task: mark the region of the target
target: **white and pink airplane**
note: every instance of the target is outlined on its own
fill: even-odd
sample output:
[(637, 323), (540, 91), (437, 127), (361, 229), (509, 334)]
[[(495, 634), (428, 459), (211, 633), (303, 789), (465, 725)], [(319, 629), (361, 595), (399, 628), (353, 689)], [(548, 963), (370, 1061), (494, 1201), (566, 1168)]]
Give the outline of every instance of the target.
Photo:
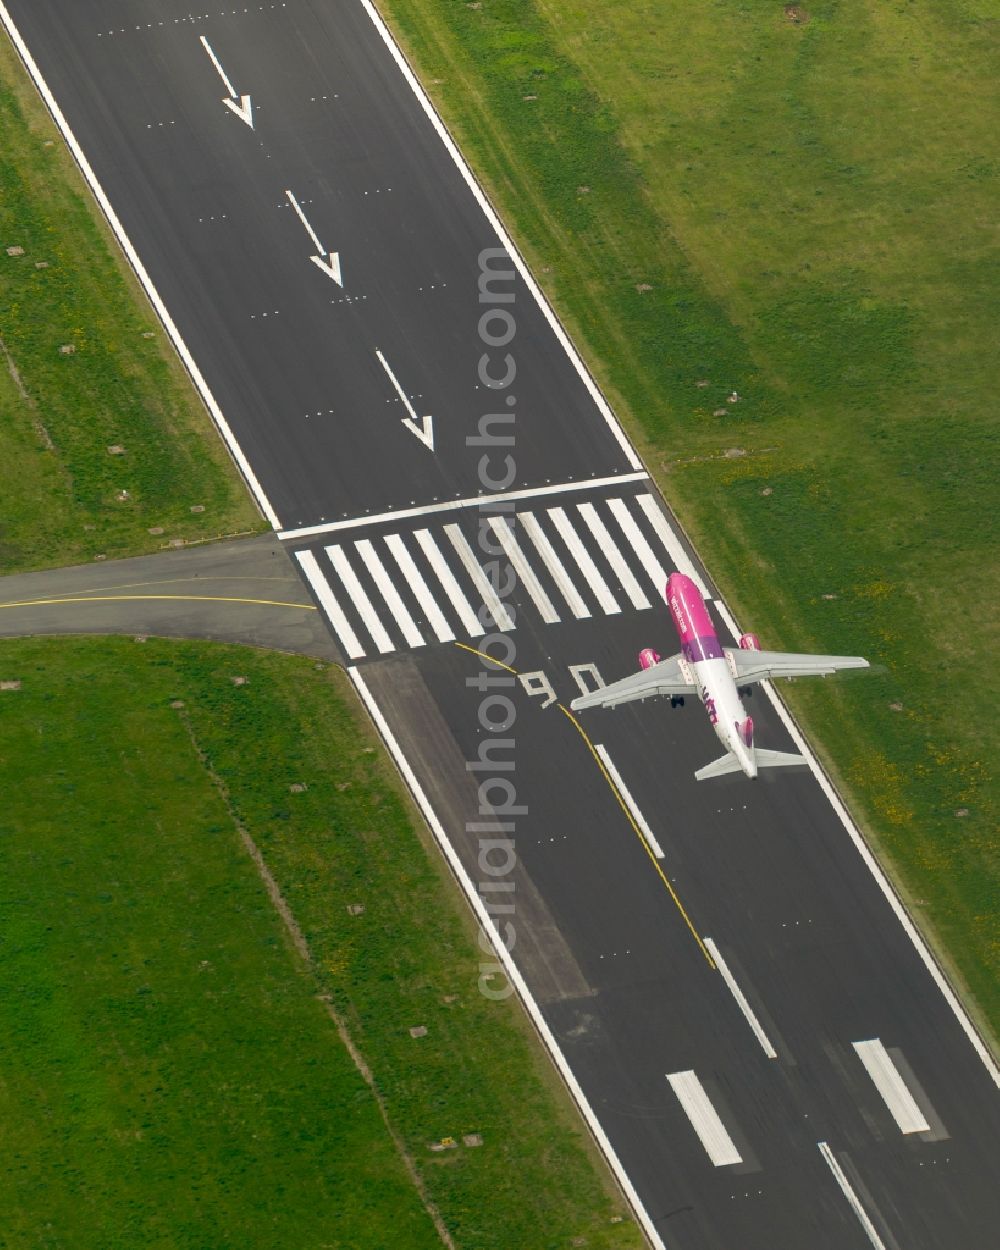
[(723, 757), (694, 772), (699, 781), (741, 771), (752, 778), (763, 768), (806, 763), (801, 755), (757, 748), (753, 741), (753, 723), (741, 702), (741, 689), (770, 678), (825, 675), (841, 669), (867, 668), (868, 660), (858, 657), (763, 652), (755, 634), (743, 634), (738, 649), (722, 647), (698, 589), (688, 576), (674, 572), (667, 581), (665, 596), (681, 642), (682, 652), (664, 661), (649, 647), (638, 654), (641, 671), (572, 701), (571, 708), (610, 707), (659, 695), (670, 695), (672, 706), (683, 705), (685, 694), (696, 693), (703, 703), (717, 735), (727, 752)]

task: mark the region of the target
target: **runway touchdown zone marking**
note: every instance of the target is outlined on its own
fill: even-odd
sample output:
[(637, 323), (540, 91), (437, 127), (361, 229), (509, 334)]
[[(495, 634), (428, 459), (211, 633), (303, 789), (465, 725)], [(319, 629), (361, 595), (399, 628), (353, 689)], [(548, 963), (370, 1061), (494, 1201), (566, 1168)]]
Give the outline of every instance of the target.
[(931, 1128), (903, 1078), (881, 1040), (877, 1038), (853, 1043), (854, 1049), (900, 1130), (904, 1134), (930, 1132)]
[(667, 1075), (667, 1079), (714, 1167), (730, 1166), (742, 1163), (742, 1158), (695, 1072), (690, 1070)]

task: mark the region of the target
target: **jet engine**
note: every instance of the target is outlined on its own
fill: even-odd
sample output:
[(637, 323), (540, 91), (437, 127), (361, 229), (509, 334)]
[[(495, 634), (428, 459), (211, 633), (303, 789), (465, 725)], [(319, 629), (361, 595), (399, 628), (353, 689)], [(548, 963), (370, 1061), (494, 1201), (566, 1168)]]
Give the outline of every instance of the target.
[(649, 669), (661, 660), (660, 655), (655, 652), (652, 648), (645, 648), (639, 653), (638, 660), (640, 667), (644, 670)]
[(750, 633), (744, 633), (739, 640), (739, 648), (744, 650), (761, 651), (759, 638), (756, 634)]

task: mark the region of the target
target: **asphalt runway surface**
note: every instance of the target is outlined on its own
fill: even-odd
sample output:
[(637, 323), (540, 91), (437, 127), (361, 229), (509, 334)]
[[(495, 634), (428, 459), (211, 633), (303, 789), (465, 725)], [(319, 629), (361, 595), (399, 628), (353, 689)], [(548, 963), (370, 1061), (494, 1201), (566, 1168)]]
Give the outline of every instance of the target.
[[(1000, 1241), (1000, 1108), (995, 1067), (815, 775), (805, 768), (696, 784), (692, 772), (720, 753), (702, 708), (662, 700), (571, 718), (565, 709), (580, 690), (631, 672), (640, 647), (676, 650), (660, 579), (677, 566), (702, 578), (725, 637), (728, 623), (707, 575), (676, 535), (636, 457), (522, 273), (503, 277), (497, 231), (360, 0), (296, 0), (194, 14), (174, 0), (5, 0), (5, 4), (230, 427), (351, 672), (475, 906), (502, 898), (514, 910), (496, 913), (537, 1027), (572, 1085), (651, 1239), (673, 1250), (993, 1250)], [(759, 745), (793, 750), (787, 722), (762, 690), (749, 701)], [(494, 609), (507, 642), (484, 635), (480, 611), (491, 608), (490, 559), (518, 573)]]

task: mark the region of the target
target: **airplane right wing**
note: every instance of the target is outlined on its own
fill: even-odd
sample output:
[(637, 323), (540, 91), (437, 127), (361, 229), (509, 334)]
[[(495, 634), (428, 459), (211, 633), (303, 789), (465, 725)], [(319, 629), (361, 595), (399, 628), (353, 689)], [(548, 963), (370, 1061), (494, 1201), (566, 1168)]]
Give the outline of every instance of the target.
[(726, 648), (726, 654), (733, 668), (737, 684), (746, 685), (773, 678), (827, 675), (839, 670), (865, 668), (869, 667), (869, 662), (861, 657), (854, 657), (771, 652), (752, 649), (747, 650)]
[(661, 695), (685, 695), (695, 689), (695, 683), (682, 656), (678, 654), (639, 672), (573, 700), (570, 706), (574, 711), (594, 707), (614, 707), (623, 703)]

